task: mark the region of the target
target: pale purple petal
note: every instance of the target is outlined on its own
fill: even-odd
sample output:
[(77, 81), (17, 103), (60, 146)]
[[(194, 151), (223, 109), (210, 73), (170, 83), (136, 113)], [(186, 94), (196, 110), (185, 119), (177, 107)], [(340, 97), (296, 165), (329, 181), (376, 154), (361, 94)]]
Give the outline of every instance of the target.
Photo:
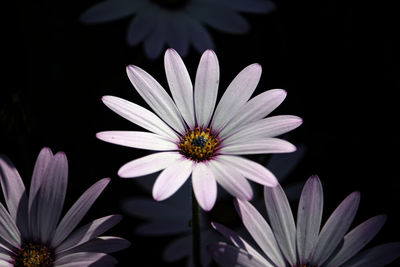
[(142, 149), (162, 151), (177, 150), (178, 146), (174, 143), (163, 137), (153, 133), (136, 131), (104, 131), (96, 134), (97, 138), (103, 141), (124, 146)]
[(102, 100), (104, 104), (119, 115), (132, 122), (154, 133), (164, 137), (172, 141), (176, 140), (177, 136), (175, 132), (164, 122), (156, 115), (152, 112), (136, 104), (120, 98), (112, 96), (103, 96)]
[(167, 168), (163, 171), (161, 173), (155, 182), (152, 193), (154, 199), (158, 201), (162, 201), (162, 200), (166, 199), (176, 192), (184, 183), (187, 180), (191, 173), (193, 168), (193, 163), (191, 160), (183, 159), (172, 164)]
[(68, 211), (63, 218), (57, 227), (56, 231), (52, 239), (51, 244), (53, 247), (57, 247), (75, 228), (82, 219), (86, 214), (90, 208), (111, 180), (108, 178), (104, 178), (97, 182), (84, 192), (81, 196), (73, 205)]
[(379, 215), (374, 217), (373, 217), (359, 225), (350, 232), (344, 236), (343, 243), (337, 253), (332, 259), (328, 260), (326, 267), (331, 267), (340, 266), (352, 257), (361, 250), (364, 246), (370, 242), (375, 235), (379, 232), (386, 220), (386, 215)]
[(5, 200), (9, 213), (20, 230), (23, 237), (27, 237), (28, 231), (28, 199), (25, 191), (25, 187), (23, 182), (16, 168), (6, 156), (0, 155), (0, 182)]
[(297, 250), (299, 257), (300, 264), (306, 264), (309, 256), (317, 241), (321, 223), (323, 210), (323, 192), (321, 182), (317, 176), (312, 176), (307, 181), (303, 188), (298, 207), (297, 218)]
[(261, 66), (258, 64), (252, 64), (247, 67), (240, 72), (229, 85), (218, 104), (212, 121), (211, 126), (214, 131), (219, 131), (236, 115), (238, 111), (246, 102), (250, 97), (254, 91), (260, 79), (261, 73)]
[(264, 194), (265, 204), (269, 220), (274, 233), (276, 239), (281, 249), (283, 254), (289, 263), (293, 266), (297, 263), (296, 248), (296, 228), (292, 212), (289, 203), (285, 194), (281, 186), (277, 185), (276, 187), (264, 187)]
[[(14, 247), (18, 247), (21, 243), (21, 238), (20, 233), (13, 219), (2, 204), (0, 201), (0, 240), (3, 239)], [(5, 243), (4, 246), (8, 247), (9, 248)]]
[(150, 6), (141, 10), (131, 21), (128, 28), (126, 38), (129, 46), (134, 46), (138, 44), (144, 40), (154, 29), (156, 25), (157, 20), (154, 19), (153, 15), (154, 9)]
[(5, 267), (12, 267), (15, 265), (9, 262), (11, 261), (7, 260), (4, 260), (0, 258), (0, 266)]
[(69, 267), (96, 266), (114, 266), (118, 263), (114, 258), (104, 253), (84, 252), (77, 252), (79, 253), (68, 254), (61, 258), (56, 259), (54, 263), (55, 267)]
[(362, 252), (357, 255), (352, 259), (341, 266), (343, 267), (370, 267), (385, 266), (390, 263), (396, 259), (400, 257), (400, 242), (391, 242), (393, 243), (388, 243), (377, 246)]
[(195, 120), (193, 102), (193, 86), (188, 72), (181, 58), (177, 52), (173, 49), (168, 49), (165, 54), (164, 61), (165, 65), (165, 69), (169, 87), (171, 91), (174, 100), (182, 116), (186, 122), (189, 128), (194, 128), (195, 124)]
[(40, 236), (40, 240), (45, 243), (50, 241), (53, 236), (62, 211), (68, 182), (68, 162), (65, 154), (61, 152), (56, 154), (46, 170), (44, 176), (41, 186), (37, 195), (38, 202), (37, 203), (37, 225), (39, 229)]
[(274, 234), (268, 224), (258, 211), (247, 201), (236, 199), (235, 204), (236, 209), (244, 224), (246, 228), (256, 242), (266, 255), (272, 260), (275, 265), (280, 266), (285, 266), (285, 261), (282, 255), (277, 242), (275, 238)]
[(127, 67), (127, 73), (130, 80), (133, 85), (137, 91), (146, 102), (155, 112), (161, 118), (170, 126), (174, 129), (180, 133), (185, 133), (185, 127), (179, 112), (175, 104), (171, 98), (160, 84), (150, 75), (146, 72), (140, 68), (136, 66), (131, 65)]
[(254, 97), (244, 104), (236, 114), (232, 120), (221, 130), (220, 135), (222, 137), (235, 132), (242, 126), (253, 122), (263, 118), (269, 114), (281, 104), (285, 98), (287, 94), (285, 90), (279, 89), (273, 89), (264, 92)]
[(111, 228), (118, 223), (119, 223), (123, 216), (117, 215), (110, 215), (95, 220), (79, 228), (75, 231), (64, 241), (57, 247), (55, 248), (55, 252), (58, 253), (71, 249), (75, 247), (91, 240), (97, 237), (105, 232)]
[(236, 142), (239, 142), (251, 139), (255, 139), (273, 137), (283, 134), (292, 130), (298, 127), (302, 124), (302, 119), (296, 116), (286, 115), (278, 115), (280, 116), (275, 116), (256, 121), (250, 124), (245, 125), (240, 128), (237, 132), (225, 138), (224, 145), (233, 144)]
[(212, 209), (215, 203), (217, 196), (217, 184), (215, 179), (214, 174), (210, 168), (206, 163), (196, 163), (193, 168), (192, 178), (193, 190), (196, 198), (199, 204), (202, 209), (208, 211)]
[(137, 177), (157, 172), (166, 168), (175, 162), (183, 158), (183, 156), (177, 152), (161, 152), (159, 153), (155, 153), (129, 162), (122, 166), (118, 171), (118, 175), (123, 178), (128, 178)]
[(81, 15), (80, 20), (84, 23), (99, 23), (111, 21), (123, 18), (133, 14), (141, 7), (145, 4), (145, 1), (137, 0), (133, 1), (125, 0), (108, 0), (99, 3), (91, 7), (87, 10)]
[(136, 228), (135, 232), (140, 235), (153, 236), (172, 235), (186, 233), (190, 233), (192, 229), (189, 227), (188, 223), (190, 219), (187, 220), (177, 221), (171, 218), (170, 219), (170, 220), (159, 219), (159, 220), (152, 222), (143, 224)]
[(205, 50), (210, 49), (214, 49), (214, 44), (212, 39), (209, 33), (204, 26), (199, 23), (196, 19), (191, 19), (187, 21), (190, 33), (191, 42), (194, 47), (199, 53), (203, 53)]
[(190, 27), (187, 22), (191, 20), (185, 12), (176, 12), (174, 13), (169, 13), (170, 20), (169, 23), (169, 33), (167, 36), (167, 42), (168, 46), (176, 50), (182, 57), (186, 56), (189, 48), (190, 38)]
[(218, 92), (219, 80), (219, 66), (218, 59), (215, 53), (211, 50), (206, 50), (203, 54), (200, 60), (196, 75), (195, 84), (194, 99), (196, 114), (197, 123), (199, 126), (207, 128), (214, 110)]
[(322, 229), (320, 233), (317, 241), (313, 250), (311, 254), (310, 263), (311, 265), (320, 266), (324, 263), (333, 252), (338, 245), (342, 240), (344, 235), (349, 228), (355, 216), (358, 206), (360, 198), (359, 192), (353, 192), (338, 206), (329, 218)]
[(211, 160), (209, 163), (211, 167), (215, 177), (216, 181), (227, 191), (232, 195), (239, 198), (249, 200), (253, 198), (253, 192), (249, 182), (245, 179), (243, 175), (235, 170), (224, 164), (215, 160)]
[(219, 152), (222, 154), (240, 155), (243, 154), (253, 154), (276, 153), (284, 153), (296, 151), (296, 147), (287, 141), (275, 138), (264, 138), (262, 139), (250, 140), (246, 140), (222, 147)]
[(13, 260), (11, 256), (13, 254), (12, 250), (11, 250), (4, 245), (0, 243), (0, 266), (2, 266), (1, 263), (6, 262), (12, 262)]
[(275, 10), (276, 6), (272, 1), (268, 0), (220, 0), (219, 2), (234, 10), (241, 12), (256, 13), (269, 13)]
[(235, 266), (241, 266), (262, 267), (272, 267), (275, 265), (270, 264), (264, 259), (251, 254), (244, 250), (227, 244), (223, 242), (219, 242), (217, 243), (213, 243), (208, 246), (208, 250), (213, 258), (219, 265), (228, 267)]
[(263, 166), (255, 162), (242, 157), (226, 155), (218, 155), (218, 159), (221, 163), (226, 164), (235, 169), (239, 172), (245, 177), (253, 181), (266, 186), (277, 186), (278, 182), (273, 173), (272, 173), (267, 169)]

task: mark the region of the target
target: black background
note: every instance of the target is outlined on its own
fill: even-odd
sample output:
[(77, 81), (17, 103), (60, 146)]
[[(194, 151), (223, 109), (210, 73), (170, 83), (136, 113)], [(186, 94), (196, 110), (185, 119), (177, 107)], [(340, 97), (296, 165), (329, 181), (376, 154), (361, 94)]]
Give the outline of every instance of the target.
[[(380, 213), (387, 214), (388, 219), (383, 229), (369, 246), (392, 241), (400, 241), (398, 210), (400, 185), (398, 172), (400, 143), (397, 128), (398, 120), (399, 60), (398, 23), (394, 6), (377, 2), (372, 6), (361, 6), (352, 1), (325, 0), (321, 1), (277, 1), (278, 11), (268, 15), (243, 14), (251, 24), (250, 34), (237, 36), (211, 30), (220, 64), (220, 94), (239, 71), (249, 64), (257, 62), (263, 66), (263, 74), (255, 94), (274, 88), (285, 88), (289, 95), (275, 113), (298, 115), (304, 119), (304, 124), (289, 135), (292, 142), (307, 144), (307, 152), (301, 163), (289, 177), (289, 181), (304, 180), (313, 174), (319, 174), (324, 187), (325, 201), (324, 219), (353, 190), (361, 191), (361, 203), (355, 224)], [(11, 17), (4, 26), (8, 29), (3, 35), (3, 62), (0, 115), (0, 152), (7, 155), (17, 167), (25, 183), (29, 184), (32, 170), (37, 155), (43, 146), (66, 153), (69, 161), (69, 183), (65, 207), (69, 207), (85, 189), (101, 178), (110, 176), (113, 180), (86, 217), (86, 221), (113, 213), (121, 213), (120, 201), (128, 196), (144, 195), (133, 180), (117, 178), (116, 172), (121, 165), (148, 152), (105, 143), (95, 138), (95, 133), (104, 130), (128, 130), (137, 128), (109, 110), (101, 101), (102, 95), (115, 95), (140, 104), (144, 103), (126, 77), (125, 66), (129, 64), (139, 65), (166, 87), (163, 59), (149, 60), (145, 57), (142, 46), (127, 47), (124, 36), (130, 19), (97, 25), (84, 25), (79, 22), (80, 13), (99, 1), (85, 0), (81, 1), (30, 1), (14, 3), (9, 10)], [(106, 234), (126, 237), (133, 245), (124, 251), (112, 254), (119, 260), (121, 266), (177, 266), (161, 262), (161, 252), (168, 238), (147, 238), (133, 234), (135, 226), (142, 221), (126, 216), (120, 224)], [(184, 61), (193, 79), (201, 55), (192, 48)], [(400, 264), (398, 259), (392, 266)]]

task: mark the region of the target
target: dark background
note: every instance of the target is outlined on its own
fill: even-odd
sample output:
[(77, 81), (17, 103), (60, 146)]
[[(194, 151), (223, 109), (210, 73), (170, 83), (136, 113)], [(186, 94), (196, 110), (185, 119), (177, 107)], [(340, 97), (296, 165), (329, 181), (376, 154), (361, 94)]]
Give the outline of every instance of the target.
[[(272, 88), (287, 89), (288, 97), (275, 113), (298, 115), (304, 119), (304, 124), (290, 134), (290, 141), (307, 145), (307, 152), (301, 163), (289, 177), (288, 182), (304, 180), (313, 174), (319, 174), (323, 184), (325, 197), (324, 220), (351, 191), (361, 190), (361, 203), (354, 223), (359, 223), (377, 214), (385, 213), (389, 217), (383, 229), (369, 246), (400, 240), (398, 211), (400, 185), (398, 172), (400, 144), (398, 130), (399, 52), (397, 13), (394, 7), (377, 1), (374, 6), (361, 6), (352, 1), (276, 1), (277, 11), (268, 15), (243, 14), (252, 26), (250, 34), (238, 36), (226, 34), (210, 29), (215, 44), (221, 72), (220, 94), (239, 71), (251, 63), (258, 62), (264, 69), (256, 94)], [(115, 95), (140, 104), (144, 103), (126, 77), (125, 66), (129, 64), (139, 65), (166, 87), (163, 59), (149, 60), (145, 57), (142, 46), (128, 47), (125, 41), (125, 34), (130, 18), (99, 25), (84, 25), (79, 22), (79, 15), (98, 0), (78, 1), (28, 1), (15, 3), (8, 11), (13, 16), (5, 26), (9, 30), (4, 35), (3, 64), (0, 115), (0, 152), (7, 155), (17, 167), (26, 184), (29, 184), (34, 163), (41, 148), (46, 145), (55, 151), (63, 151), (67, 154), (70, 170), (66, 207), (70, 206), (85, 189), (101, 178), (111, 177), (112, 181), (86, 217), (84, 222), (113, 213), (121, 213), (120, 201), (128, 196), (145, 195), (132, 180), (119, 179), (115, 173), (123, 164), (149, 152), (105, 143), (94, 138), (98, 131), (137, 129), (132, 124), (110, 111), (101, 101), (102, 95)], [(106, 234), (125, 237), (133, 243), (131, 247), (114, 255), (120, 262), (120, 266), (160, 266), (162, 250), (169, 238), (148, 238), (134, 234), (134, 228), (143, 221), (125, 216), (122, 222)], [(192, 48), (184, 60), (193, 79), (201, 55)], [(400, 266), (399, 259), (392, 266)], [(178, 266), (174, 263), (164, 266)]]

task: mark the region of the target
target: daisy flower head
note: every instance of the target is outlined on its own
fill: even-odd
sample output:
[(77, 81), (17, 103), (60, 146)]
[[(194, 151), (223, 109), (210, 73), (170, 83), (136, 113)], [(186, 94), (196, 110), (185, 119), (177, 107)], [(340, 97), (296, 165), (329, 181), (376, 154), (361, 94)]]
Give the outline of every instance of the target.
[(279, 89), (269, 90), (249, 100), (259, 81), (261, 74), (261, 65), (252, 64), (240, 72), (230, 84), (216, 106), (216, 102), (219, 82), (219, 65), (215, 52), (208, 50), (202, 54), (196, 75), (194, 89), (187, 70), (181, 58), (175, 50), (169, 48), (165, 54), (165, 70), (172, 98), (154, 78), (137, 66), (127, 66), (127, 74), (134, 87), (155, 113), (131, 102), (112, 96), (105, 96), (101, 99), (109, 108), (130, 121), (150, 131), (109, 131), (97, 133), (97, 137), (104, 141), (130, 147), (161, 151), (132, 161), (122, 166), (118, 172), (120, 177), (128, 178), (142, 176), (163, 170), (155, 182), (152, 192), (154, 199), (163, 200), (175, 193), (191, 175), (194, 194), (201, 207), (205, 210), (211, 210), (216, 200), (217, 192), (217, 182), (231, 194), (242, 199), (251, 199), (253, 194), (251, 187), (245, 177), (265, 186), (276, 186), (278, 182), (274, 175), (262, 165), (239, 156), (246, 154), (279, 153), (295, 151), (295, 146), (288, 142), (274, 137), (298, 127), (303, 122), (299, 117), (286, 115), (264, 118), (284, 100), (287, 92)]
[(116, 266), (116, 259), (106, 254), (129, 247), (129, 241), (118, 237), (100, 235), (122, 220), (120, 215), (111, 215), (93, 221), (73, 231), (109, 182), (109, 178), (104, 178), (93, 185), (77, 200), (60, 221), (68, 180), (68, 168), (67, 159), (64, 153), (60, 152), (54, 155), (49, 148), (43, 148), (38, 156), (33, 172), (29, 195), (27, 196), (24, 184), (18, 172), (6, 156), (0, 155), (0, 181), (7, 208), (0, 202), (0, 266), (27, 266), (31, 267), (70, 266)]
[(360, 197), (359, 192), (354, 192), (345, 198), (330, 216), (320, 231), (323, 207), (323, 195), (321, 182), (317, 176), (311, 176), (303, 188), (298, 207), (296, 225), (287, 199), (280, 185), (274, 188), (264, 188), (264, 195), (269, 224), (263, 217), (248, 201), (236, 199), (235, 206), (246, 228), (262, 252), (252, 246), (240, 236), (224, 226), (217, 223), (212, 224), (214, 228), (232, 242), (234, 246), (221, 242), (209, 245), (209, 250), (216, 261), (223, 266), (250, 266), (254, 267), (269, 266), (317, 267), (321, 266), (332, 267), (344, 266), (349, 267), (361, 267), (384, 266), (400, 256), (400, 242), (387, 243), (362, 251), (364, 247), (380, 230), (386, 220), (386, 215), (378, 215), (367, 220), (356, 227), (346, 234), (352, 223), (358, 208)]
[(193, 45), (195, 49), (201, 53), (205, 50), (214, 48), (214, 44), (210, 35), (206, 29), (206, 25), (220, 31), (232, 34), (243, 34), (248, 32), (250, 28), (248, 22), (237, 12), (258, 13), (268, 13), (275, 10), (275, 5), (269, 0), (219, 0), (215, 1), (205, 0), (105, 0), (91, 7), (83, 13), (80, 19), (83, 23), (91, 24), (109, 22), (134, 15), (128, 28), (126, 36), (127, 41), (130, 46), (135, 46), (143, 42), (146, 55), (150, 58), (155, 58), (159, 57), (166, 44), (175, 49), (184, 57), (187, 53), (190, 45)]

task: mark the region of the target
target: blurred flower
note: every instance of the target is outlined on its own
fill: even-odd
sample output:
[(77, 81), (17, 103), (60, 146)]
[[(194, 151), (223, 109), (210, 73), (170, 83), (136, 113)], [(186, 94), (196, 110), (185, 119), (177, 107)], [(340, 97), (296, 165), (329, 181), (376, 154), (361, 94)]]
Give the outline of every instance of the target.
[[(132, 197), (123, 202), (122, 207), (125, 212), (129, 215), (147, 220), (135, 230), (136, 234), (147, 236), (162, 236), (181, 235), (171, 240), (164, 251), (163, 256), (164, 261), (169, 262), (174, 262), (186, 258), (188, 267), (193, 266), (192, 252), (192, 229), (188, 223), (191, 219), (191, 184), (186, 182), (179, 191), (168, 199), (161, 203), (155, 201), (146, 197)], [(272, 155), (267, 164), (267, 168), (273, 170), (279, 182), (282, 183), (297, 165), (304, 155), (305, 147), (301, 144), (294, 153), (286, 154), (276, 154)], [(201, 240), (201, 253), (203, 266), (208, 266), (211, 262), (211, 257), (205, 247), (212, 242), (216, 242), (221, 238), (218, 234), (210, 229), (211, 218), (207, 212), (201, 212), (200, 222)], [(151, 193), (151, 188), (154, 181), (157, 177), (155, 173), (144, 179), (136, 179), (137, 183), (148, 193)], [(290, 193), (293, 199), (298, 199), (301, 193), (297, 194), (297, 184), (289, 183)], [(228, 219), (225, 213), (217, 212), (213, 214), (213, 219)], [(219, 198), (226, 198), (228, 194), (219, 194)], [(229, 210), (224, 207), (220, 207), (225, 211)], [(253, 200), (258, 202), (258, 198)]]
[(157, 114), (126, 100), (111, 96), (103, 96), (103, 101), (109, 108), (130, 121), (152, 132), (132, 131), (110, 131), (97, 133), (97, 137), (104, 141), (130, 147), (169, 152), (160, 152), (134, 160), (122, 166), (118, 172), (119, 176), (127, 178), (141, 176), (162, 170), (153, 187), (153, 198), (159, 201), (165, 200), (177, 191), (191, 174), (194, 193), (199, 204), (205, 210), (211, 210), (217, 198), (217, 182), (231, 194), (241, 199), (251, 199), (253, 195), (251, 187), (245, 177), (266, 186), (276, 186), (278, 182), (273, 174), (263, 166), (253, 161), (237, 156), (243, 154), (282, 153), (295, 151), (295, 146), (288, 142), (274, 137), (296, 128), (303, 122), (299, 117), (286, 115), (262, 119), (275, 109), (285, 98), (286, 92), (280, 89), (270, 90), (259, 95), (248, 101), (259, 81), (261, 74), (261, 65), (252, 64), (239, 73), (228, 87), (213, 113), (218, 91), (219, 77), (219, 67), (217, 57), (210, 49), (203, 54), (197, 72), (194, 90), (184, 63), (175, 50), (169, 48), (165, 55), (165, 71), (174, 101), (154, 78), (138, 67), (131, 65), (126, 68), (130, 80), (138, 92)]
[(323, 195), (321, 182), (317, 176), (313, 176), (305, 184), (300, 199), (297, 216), (297, 230), (288, 201), (280, 185), (274, 188), (264, 188), (265, 205), (271, 227), (254, 207), (247, 201), (236, 199), (235, 206), (246, 228), (264, 254), (260, 253), (242, 238), (231, 230), (217, 223), (213, 223), (213, 227), (230, 240), (235, 246), (229, 245), (223, 242), (211, 244), (208, 248), (216, 261), (223, 266), (308, 266), (312, 267), (321, 266), (331, 267), (344, 266), (383, 266), (400, 256), (400, 242), (387, 243), (358, 253), (379, 231), (386, 220), (386, 216), (380, 215), (371, 218), (356, 227), (346, 234), (355, 216), (358, 207), (360, 196), (359, 192), (353, 192), (340, 204), (328, 219), (320, 232), (320, 226), (322, 218), (323, 202)]
[(144, 41), (145, 52), (149, 58), (155, 58), (160, 55), (166, 44), (175, 49), (184, 57), (187, 53), (191, 43), (200, 54), (207, 49), (214, 49), (214, 44), (205, 26), (209, 26), (217, 30), (233, 34), (243, 34), (248, 32), (250, 27), (246, 20), (237, 12), (260, 13), (268, 13), (275, 10), (275, 5), (269, 0), (219, 0), (215, 1), (207, 0), (106, 0), (95, 5), (84, 12), (79, 20), (87, 24), (108, 22), (130, 16), (135, 15), (130, 24), (127, 33), (127, 41), (130, 46), (134, 46)]
[(75, 203), (59, 223), (66, 193), (68, 170), (67, 158), (63, 152), (53, 155), (50, 149), (44, 147), (38, 156), (33, 173), (30, 189), (29, 198), (26, 194), (23, 182), (18, 172), (6, 156), (0, 156), (0, 180), (8, 211), (0, 202), (0, 266), (7, 266), (89, 266), (112, 266), (116, 265), (116, 259), (106, 254), (123, 249), (129, 246), (129, 242), (122, 238), (109, 236), (99, 236), (120, 221), (121, 215), (112, 215), (101, 218), (79, 228), (71, 234), (91, 206), (109, 182), (108, 178), (102, 179), (90, 187)]

